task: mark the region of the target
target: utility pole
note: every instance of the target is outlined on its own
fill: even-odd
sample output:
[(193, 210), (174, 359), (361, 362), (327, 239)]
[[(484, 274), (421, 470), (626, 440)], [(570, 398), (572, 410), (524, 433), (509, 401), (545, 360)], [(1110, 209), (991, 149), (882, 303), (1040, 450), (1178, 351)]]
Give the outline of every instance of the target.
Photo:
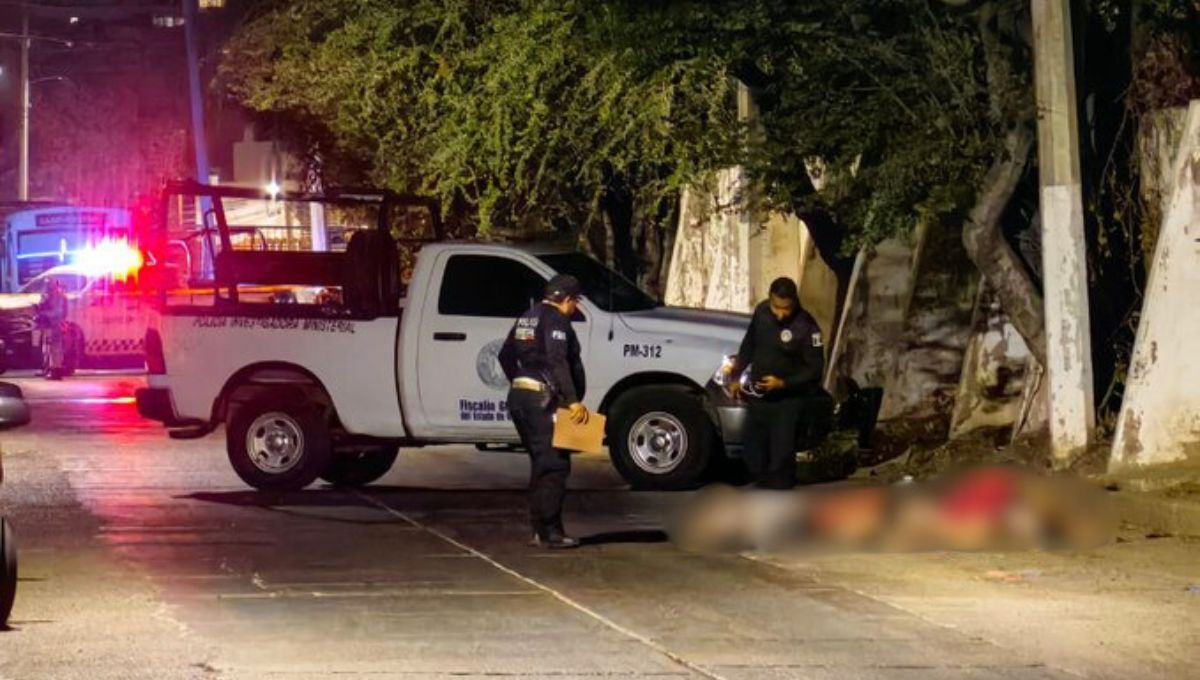
[[(208, 183), (210, 179), (204, 119), (203, 94), (199, 69), (199, 49), (197, 40), (197, 0), (182, 0), (182, 4), (189, 84), (190, 113), (196, 170), (196, 181), (200, 183)], [(212, 204), (212, 199), (206, 196), (199, 199), (198, 216), (199, 226), (206, 232), (206, 237), (202, 239), (201, 266), (201, 278), (211, 279), (215, 272), (215, 255), (213, 251), (212, 240), (207, 235), (210, 226), (208, 219)]]
[(23, 201), (28, 200), (29, 182), (30, 103), (30, 70), (29, 59), (30, 45), (29, 16), (27, 7), (23, 7), (22, 35), (20, 40), (21, 54), (20, 74), (21, 88), (18, 177), (18, 200)]
[(1094, 394), (1080, 162), (1073, 37), (1069, 0), (1032, 0), (1037, 108), (1043, 265), (1051, 444), (1056, 463), (1063, 464), (1075, 453), (1087, 446), (1094, 424)]
[(204, 113), (201, 83), (200, 79), (197, 37), (197, 0), (182, 0), (189, 83), (190, 107), (196, 169), (196, 182), (207, 183), (209, 176), (209, 172), (204, 120)]

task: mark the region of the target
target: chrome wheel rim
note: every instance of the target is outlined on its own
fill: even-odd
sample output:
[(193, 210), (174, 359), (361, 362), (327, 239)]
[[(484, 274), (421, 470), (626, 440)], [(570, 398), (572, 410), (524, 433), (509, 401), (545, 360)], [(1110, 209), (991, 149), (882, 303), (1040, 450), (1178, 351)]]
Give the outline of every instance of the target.
[(261, 471), (270, 474), (282, 474), (294, 468), (302, 459), (304, 451), (304, 435), (299, 423), (290, 415), (280, 412), (272, 412), (261, 415), (253, 421), (246, 435), (246, 450), (252, 464)]
[(687, 431), (681, 421), (674, 415), (664, 412), (652, 412), (644, 415), (635, 422), (628, 435), (628, 447), (632, 460), (638, 468), (648, 473), (659, 475), (671, 472), (681, 464), (686, 456), (688, 445)]

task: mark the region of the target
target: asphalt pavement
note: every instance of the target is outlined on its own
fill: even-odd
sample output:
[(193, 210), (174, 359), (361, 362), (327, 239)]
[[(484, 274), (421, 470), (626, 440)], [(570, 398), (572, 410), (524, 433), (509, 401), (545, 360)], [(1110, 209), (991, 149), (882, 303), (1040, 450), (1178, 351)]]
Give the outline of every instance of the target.
[(139, 377), (102, 375), (54, 383), (17, 379), (33, 408), (33, 424), (2, 436), (6, 477), (0, 503), (21, 536), (22, 579), (10, 631), (0, 633), (0, 679), (194, 678), (612, 678), (1058, 678), (1078, 675), (1022, 644), (1007, 645), (806, 570), (757, 559), (687, 555), (667, 543), (663, 522), (684, 494), (631, 493), (603, 457), (577, 458), (567, 510), (567, 527), (586, 541), (579, 551), (550, 552), (528, 547), (523, 489), (528, 471), (523, 455), (445, 447), (404, 451), (394, 469), (377, 484), (355, 493), (318, 486), (293, 494), (265, 494), (248, 490), (225, 460), (223, 431), (195, 441), (171, 441), (158, 425), (139, 419), (131, 397)]

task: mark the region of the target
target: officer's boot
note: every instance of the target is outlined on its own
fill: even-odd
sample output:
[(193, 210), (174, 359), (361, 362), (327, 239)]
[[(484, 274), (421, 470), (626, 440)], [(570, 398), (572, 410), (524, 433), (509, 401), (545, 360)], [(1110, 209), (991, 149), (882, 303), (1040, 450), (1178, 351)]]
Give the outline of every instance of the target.
[(553, 548), (566, 549), (579, 547), (580, 541), (572, 536), (568, 535), (563, 527), (561, 517), (558, 517), (554, 523), (550, 532), (550, 540), (549, 545)]
[(537, 547), (553, 549), (570, 549), (579, 547), (581, 541), (566, 534), (560, 521), (542, 524), (535, 521), (533, 539), (531, 544)]

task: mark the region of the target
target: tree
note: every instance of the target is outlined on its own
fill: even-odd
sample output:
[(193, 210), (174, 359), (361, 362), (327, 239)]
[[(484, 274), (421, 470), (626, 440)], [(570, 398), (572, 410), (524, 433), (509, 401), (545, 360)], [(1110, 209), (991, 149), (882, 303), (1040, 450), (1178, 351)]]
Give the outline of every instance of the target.
[(186, 143), (185, 120), (169, 107), (157, 108), (147, 105), (146, 89), (132, 86), (118, 78), (81, 83), (66, 81), (44, 85), (35, 91), (31, 109), (31, 195), (95, 205), (125, 204), (136, 195), (154, 193), (168, 179), (179, 177), (186, 172)]
[[(227, 51), (222, 72), (229, 91), (251, 107), (286, 117), (333, 175), (354, 175), (399, 189), (436, 191), (466, 227), (499, 233), (526, 233), (550, 227), (584, 235), (599, 250), (611, 240), (621, 269), (637, 269), (636, 243), (664, 227), (673, 190), (713, 170), (740, 162), (749, 168), (771, 208), (819, 217), (821, 252), (857, 247), (905, 233), (921, 221), (961, 229), (969, 257), (994, 288), (1014, 325), (1037, 357), (1044, 353), (1038, 266), (1013, 248), (1013, 235), (1035, 221), (1037, 209), (1024, 207), (1023, 187), (1030, 177), (1034, 119), (1028, 7), (1025, 0), (675, 0), (653, 3), (631, 0), (476, 0), (384, 2), (294, 0), (280, 4), (247, 24)], [(734, 119), (731, 78), (753, 87), (761, 113), (753, 130), (742, 130)], [(1164, 25), (1183, 26), (1195, 18), (1195, 6), (1175, 0), (1145, 0), (1140, 6)], [(1087, 0), (1087, 16), (1127, 12), (1129, 0)], [(824, 190), (813, 191), (812, 168), (825, 168)]]
[[(960, 2), (929, 0), (819, 0), (803, 3), (769, 0), (717, 3), (691, 0), (671, 3), (668, 10), (633, 2), (625, 3), (629, 25), (642, 28), (629, 37), (629, 45), (649, 44), (649, 62), (683, 58), (695, 50), (715, 52), (734, 74), (755, 88), (760, 107), (761, 129), (747, 159), (770, 204), (784, 212), (834, 214), (847, 249), (905, 233), (921, 221), (961, 225), (971, 259), (994, 286), (1014, 323), (1038, 356), (1044, 351), (1040, 298), (1029, 268), (1004, 238), (1001, 221), (1025, 169), (1034, 133), (1029, 51), (1023, 36), (1028, 21), (1021, 1)], [(825, 168), (824, 190), (815, 192), (810, 177), (815, 164)]]
[(336, 183), (358, 170), (362, 179), (400, 190), (436, 193), (466, 230), (502, 235), (527, 234), (552, 229), (577, 235), (607, 224), (617, 235), (619, 266), (635, 274), (639, 266), (629, 245), (636, 232), (663, 228), (665, 200), (699, 171), (732, 162), (738, 130), (728, 100), (732, 89), (722, 64), (701, 57), (636, 67), (605, 39), (623, 29), (601, 3), (536, 0), (435, 2), (423, 0), (403, 3), (299, 0), (276, 7), (250, 21), (227, 48), (220, 75), (229, 91), (252, 108), (284, 116), (296, 130), (308, 157), (320, 157)]

